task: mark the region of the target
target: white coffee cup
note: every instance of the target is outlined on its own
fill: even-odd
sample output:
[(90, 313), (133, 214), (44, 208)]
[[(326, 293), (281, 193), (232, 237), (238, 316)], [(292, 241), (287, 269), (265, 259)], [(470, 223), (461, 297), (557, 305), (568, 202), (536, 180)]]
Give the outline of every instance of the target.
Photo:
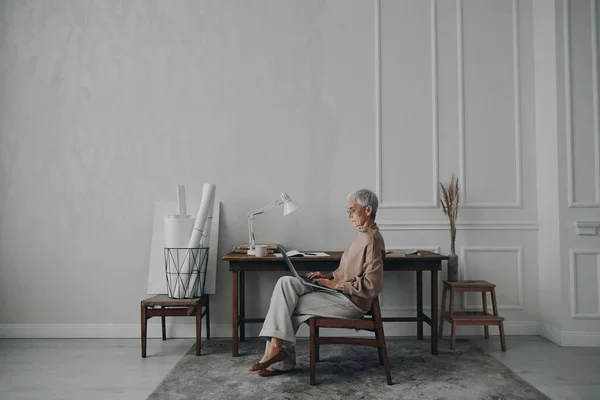
[(258, 257), (263, 257), (267, 256), (268, 252), (268, 248), (267, 245), (255, 245), (255, 256)]

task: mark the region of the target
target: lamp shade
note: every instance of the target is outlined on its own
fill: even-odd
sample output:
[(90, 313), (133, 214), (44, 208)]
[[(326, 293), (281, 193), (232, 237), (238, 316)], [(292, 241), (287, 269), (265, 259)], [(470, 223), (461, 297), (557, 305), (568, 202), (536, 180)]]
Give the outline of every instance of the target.
[(284, 193), (281, 193), (280, 197), (283, 202), (284, 210), (284, 216), (285, 216), (293, 212), (299, 208), (299, 206), (294, 202), (291, 199), (287, 194), (288, 193), (282, 192)]

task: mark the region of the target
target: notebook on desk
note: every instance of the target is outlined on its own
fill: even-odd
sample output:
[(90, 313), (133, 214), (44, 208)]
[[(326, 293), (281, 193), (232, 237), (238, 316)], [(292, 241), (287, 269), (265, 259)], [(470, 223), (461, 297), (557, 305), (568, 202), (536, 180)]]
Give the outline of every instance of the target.
[(301, 283), (314, 289), (323, 290), (337, 293), (337, 292), (341, 293), (343, 291), (330, 288), (313, 281), (309, 278), (305, 276), (302, 276), (299, 274), (297, 272), (285, 250), (279, 245), (280, 252), (281, 250), (281, 255), (284, 261), (292, 273)]

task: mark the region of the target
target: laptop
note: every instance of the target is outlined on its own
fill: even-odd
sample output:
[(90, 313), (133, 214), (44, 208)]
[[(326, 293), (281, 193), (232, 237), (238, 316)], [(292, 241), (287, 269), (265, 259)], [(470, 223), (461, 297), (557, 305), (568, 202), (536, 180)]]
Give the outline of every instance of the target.
[(340, 293), (343, 291), (332, 289), (313, 281), (309, 278), (305, 276), (298, 274), (289, 257), (284, 249), (280, 246), (278, 246), (282, 255), (283, 259), (292, 273), (300, 282), (306, 286), (309, 286), (314, 289), (323, 290), (336, 293)]

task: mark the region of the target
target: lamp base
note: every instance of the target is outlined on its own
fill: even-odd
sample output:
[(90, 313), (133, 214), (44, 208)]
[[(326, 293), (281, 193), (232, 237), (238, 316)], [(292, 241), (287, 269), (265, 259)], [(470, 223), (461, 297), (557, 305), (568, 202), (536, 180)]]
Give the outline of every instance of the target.
[(247, 252), (248, 255), (255, 255), (255, 249), (248, 249)]

